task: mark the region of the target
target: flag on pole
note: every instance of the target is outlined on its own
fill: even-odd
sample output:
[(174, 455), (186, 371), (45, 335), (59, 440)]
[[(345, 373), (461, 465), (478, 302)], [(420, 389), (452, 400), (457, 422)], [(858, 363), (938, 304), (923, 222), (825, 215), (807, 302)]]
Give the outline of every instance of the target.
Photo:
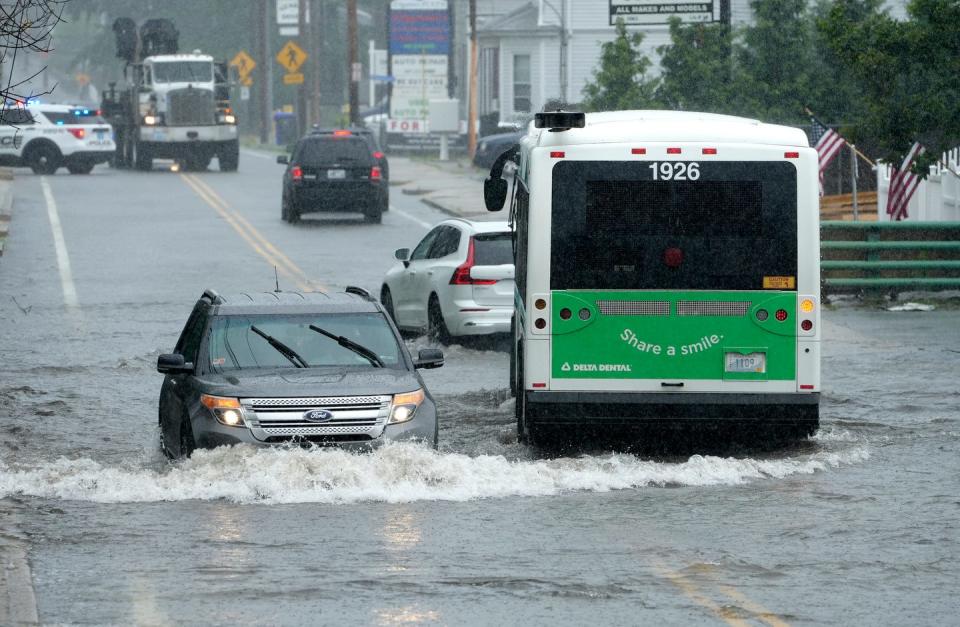
[(811, 139), (818, 154), (819, 168), (820, 192), (823, 196), (823, 182), (824, 172), (826, 168), (838, 154), (840, 150), (846, 142), (844, 138), (834, 130), (824, 125), (815, 117), (811, 115)]
[(911, 147), (899, 168), (891, 166), (886, 211), (893, 221), (899, 221), (907, 217), (908, 205), (920, 182), (920, 178), (912, 172), (912, 166), (918, 157), (924, 153), (925, 149), (919, 142), (915, 142)]

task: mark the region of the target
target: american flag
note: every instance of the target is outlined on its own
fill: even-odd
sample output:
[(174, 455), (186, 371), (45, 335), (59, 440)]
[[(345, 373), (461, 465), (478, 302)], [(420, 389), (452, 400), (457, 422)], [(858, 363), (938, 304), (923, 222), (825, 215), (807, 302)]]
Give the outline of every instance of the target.
[(891, 166), (890, 179), (888, 190), (887, 204), (886, 211), (893, 221), (899, 221), (907, 217), (908, 205), (920, 182), (920, 178), (910, 170), (916, 159), (925, 152), (925, 148), (917, 141), (911, 147), (899, 168)]
[(821, 195), (823, 195), (823, 182), (824, 172), (826, 168), (838, 154), (840, 150), (846, 142), (842, 136), (834, 130), (827, 127), (814, 117), (811, 116), (811, 139), (818, 154), (819, 168), (820, 190)]

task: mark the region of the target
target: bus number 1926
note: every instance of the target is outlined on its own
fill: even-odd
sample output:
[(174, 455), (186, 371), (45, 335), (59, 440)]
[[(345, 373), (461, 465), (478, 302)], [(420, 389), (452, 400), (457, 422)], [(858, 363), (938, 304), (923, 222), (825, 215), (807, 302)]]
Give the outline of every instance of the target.
[(666, 181), (675, 180), (686, 180), (695, 181), (700, 178), (699, 162), (654, 162), (649, 165), (653, 176), (653, 180), (662, 180)]

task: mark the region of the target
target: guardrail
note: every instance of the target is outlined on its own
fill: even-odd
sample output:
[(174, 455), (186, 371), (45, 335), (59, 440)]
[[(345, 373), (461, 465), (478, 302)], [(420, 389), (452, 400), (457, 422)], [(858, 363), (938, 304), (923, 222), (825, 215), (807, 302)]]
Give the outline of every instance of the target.
[(960, 222), (871, 222), (821, 221), (821, 269), (823, 292), (833, 292), (875, 290), (883, 291), (960, 289)]

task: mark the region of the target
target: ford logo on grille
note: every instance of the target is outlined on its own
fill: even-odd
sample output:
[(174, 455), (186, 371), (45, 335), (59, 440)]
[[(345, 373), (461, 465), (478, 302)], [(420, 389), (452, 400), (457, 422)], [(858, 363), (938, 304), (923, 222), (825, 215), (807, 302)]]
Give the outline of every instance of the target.
[(334, 414), (326, 410), (318, 409), (314, 409), (304, 413), (303, 418), (306, 421), (318, 423), (330, 421), (334, 418)]

